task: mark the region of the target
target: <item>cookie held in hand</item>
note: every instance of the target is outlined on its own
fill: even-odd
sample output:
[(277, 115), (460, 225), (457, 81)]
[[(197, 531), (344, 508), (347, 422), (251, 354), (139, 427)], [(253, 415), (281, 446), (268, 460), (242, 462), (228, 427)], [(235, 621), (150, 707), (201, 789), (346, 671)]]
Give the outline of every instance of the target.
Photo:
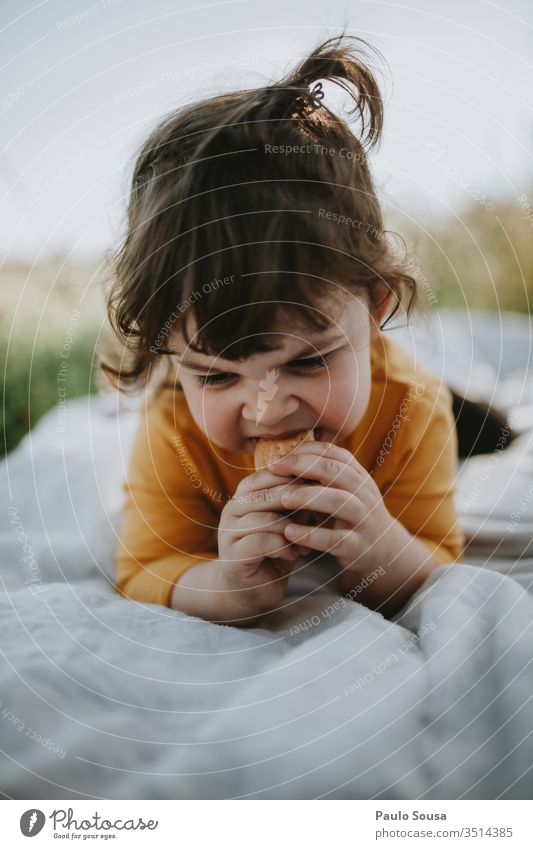
[(254, 455), (254, 461), (255, 469), (258, 470), (267, 467), (274, 455), (284, 456), (289, 453), (298, 445), (306, 441), (314, 441), (314, 434), (313, 429), (308, 429), (282, 439), (259, 439), (255, 448)]

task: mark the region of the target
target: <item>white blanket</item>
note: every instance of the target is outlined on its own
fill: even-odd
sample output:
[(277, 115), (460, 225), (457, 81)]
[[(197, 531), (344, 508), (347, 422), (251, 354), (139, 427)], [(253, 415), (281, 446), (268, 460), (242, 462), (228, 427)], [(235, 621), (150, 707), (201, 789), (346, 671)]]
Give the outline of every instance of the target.
[[(435, 315), (435, 338), (443, 338), (440, 373), (453, 382), (447, 351), (469, 350), (478, 393), (490, 398), (496, 385), (498, 399), (524, 431), (519, 439), (503, 452), (471, 458), (458, 467), (458, 504), (469, 543), (464, 563), (439, 568), (392, 622), (354, 602), (345, 601), (326, 586), (331, 562), (302, 557), (291, 580), (283, 608), (252, 630), (218, 626), (162, 607), (126, 601), (113, 592), (112, 554), (120, 519), (121, 487), (137, 422), (136, 409), (116, 408), (115, 397), (83, 398), (67, 405), (66, 432), (58, 432), (58, 410), (51, 411), (3, 463), (0, 514), (1, 590), (0, 792), (12, 798), (349, 798), (420, 799), (531, 798), (533, 787), (533, 433), (527, 411), (533, 403), (533, 384), (525, 345), (531, 335), (527, 320), (509, 315), (501, 336), (521, 356), (504, 369), (495, 344), (482, 351), (471, 342), (494, 332), (492, 316), (476, 315), (473, 335), (464, 315), (442, 310)], [(423, 330), (414, 337), (399, 339), (428, 354)], [(467, 372), (462, 358), (456, 386)]]

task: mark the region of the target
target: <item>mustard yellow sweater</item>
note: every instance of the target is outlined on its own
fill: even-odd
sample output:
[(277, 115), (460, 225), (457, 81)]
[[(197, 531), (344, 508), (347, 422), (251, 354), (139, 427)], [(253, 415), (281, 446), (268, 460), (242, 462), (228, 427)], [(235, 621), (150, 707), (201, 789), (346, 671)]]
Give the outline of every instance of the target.
[[(117, 592), (130, 599), (169, 606), (174, 584), (186, 570), (203, 561), (217, 559), (217, 526), (223, 506), (233, 495), (240, 480), (254, 471), (252, 456), (213, 446), (192, 419), (180, 384), (164, 390), (144, 404), (130, 459), (120, 540), (115, 556)], [(338, 445), (351, 451), (377, 483), (388, 511), (413, 535), (427, 545), (439, 565), (456, 561), (462, 555), (464, 540), (454, 505), (457, 440), (450, 391), (430, 372), (418, 364), (407, 351), (382, 333), (371, 348), (372, 386), (367, 410), (356, 429)]]

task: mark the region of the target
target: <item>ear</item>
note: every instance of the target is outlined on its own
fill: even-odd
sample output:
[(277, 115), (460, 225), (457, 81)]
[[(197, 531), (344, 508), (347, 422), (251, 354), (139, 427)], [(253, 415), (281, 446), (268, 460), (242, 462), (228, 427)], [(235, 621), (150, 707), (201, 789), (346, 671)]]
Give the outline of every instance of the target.
[(378, 283), (375, 287), (372, 293), (372, 298), (374, 306), (373, 315), (371, 318), (371, 342), (377, 338), (379, 331), (379, 327), (391, 304), (393, 293), (385, 283)]

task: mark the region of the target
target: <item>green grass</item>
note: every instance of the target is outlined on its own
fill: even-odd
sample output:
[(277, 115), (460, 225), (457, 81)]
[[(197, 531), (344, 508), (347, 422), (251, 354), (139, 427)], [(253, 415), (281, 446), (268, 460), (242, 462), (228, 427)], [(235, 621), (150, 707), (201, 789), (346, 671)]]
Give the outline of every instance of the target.
[(96, 374), (91, 372), (91, 364), (95, 343), (95, 336), (85, 333), (77, 336), (69, 351), (68, 366), (64, 383), (56, 382), (62, 360), (61, 354), (62, 342), (49, 339), (37, 345), (32, 353), (33, 338), (24, 343), (20, 341), (12, 344), (8, 353), (7, 337), (0, 337), (0, 361), (5, 364), (2, 374), (2, 409), (0, 413), (3, 439), (0, 448), (0, 457), (12, 450), (25, 435), (47, 411), (59, 403), (58, 387), (64, 387), (66, 401), (95, 391)]

